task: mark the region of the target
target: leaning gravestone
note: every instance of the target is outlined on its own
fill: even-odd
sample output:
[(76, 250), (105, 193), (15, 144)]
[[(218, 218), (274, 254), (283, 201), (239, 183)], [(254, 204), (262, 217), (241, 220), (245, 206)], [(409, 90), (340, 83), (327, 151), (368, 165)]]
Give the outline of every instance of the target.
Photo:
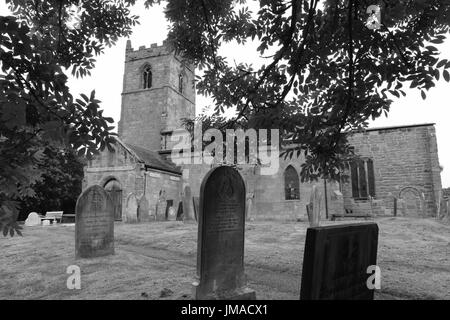
[(131, 223), (139, 222), (138, 221), (138, 201), (136, 196), (134, 193), (130, 193), (127, 198), (126, 203), (126, 222)]
[(172, 221), (176, 220), (176, 216), (173, 207), (173, 200), (171, 199), (167, 200), (166, 201), (166, 206), (165, 215), (165, 219), (168, 221)]
[(178, 205), (178, 207), (176, 215), (176, 220), (178, 221), (182, 221), (184, 218), (183, 206), (183, 202), (181, 200)]
[(41, 220), (39, 216), (36, 212), (31, 212), (28, 216), (26, 220), (25, 221), (25, 226), (36, 226), (41, 225)]
[(196, 221), (198, 221), (199, 211), (199, 197), (193, 197), (192, 199), (194, 211), (194, 217)]
[(150, 220), (149, 203), (144, 194), (140, 199), (138, 205), (138, 219), (142, 221), (148, 221)]
[(114, 208), (112, 200), (104, 189), (100, 186), (94, 185), (85, 190), (78, 199), (76, 205), (75, 240), (75, 246), (76, 258), (87, 258), (96, 257), (114, 254)]
[(303, 264), (300, 299), (305, 300), (374, 300), (374, 290), (367, 287), (367, 280), (371, 275), (367, 270), (369, 266), (376, 266), (377, 260), (378, 228), (377, 223), (362, 223), (356, 224), (338, 225), (308, 228), (307, 231)]
[(319, 189), (315, 186), (313, 186), (312, 191), (310, 197), (310, 202), (308, 207), (307, 208), (309, 222), (311, 227), (318, 227), (320, 222), (321, 209), (322, 199), (322, 194)]
[(199, 281), (194, 283), (194, 295), (196, 299), (255, 299), (255, 292), (246, 287), (244, 268), (244, 240), (245, 218), (245, 201), (246, 195), (244, 181), (238, 172), (230, 167), (223, 166), (212, 169), (205, 177), (202, 183), (200, 193), (200, 200), (197, 261), (197, 274)]
[(165, 190), (160, 190), (156, 206), (156, 220), (160, 221), (167, 220), (166, 215), (166, 203)]
[(195, 215), (194, 211), (192, 207), (192, 196), (191, 189), (189, 185), (188, 185), (184, 187), (183, 200), (183, 217), (184, 221), (195, 220)]

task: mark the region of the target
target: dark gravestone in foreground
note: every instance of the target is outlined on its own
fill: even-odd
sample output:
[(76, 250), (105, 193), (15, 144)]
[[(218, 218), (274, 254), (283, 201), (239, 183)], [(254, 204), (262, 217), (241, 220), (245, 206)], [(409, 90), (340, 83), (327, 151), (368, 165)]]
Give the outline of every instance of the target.
[(76, 258), (87, 258), (96, 257), (114, 254), (114, 209), (112, 200), (104, 189), (100, 186), (94, 185), (85, 190), (80, 196), (76, 204), (75, 246)]
[(197, 261), (197, 274), (199, 282), (194, 283), (194, 294), (196, 299), (255, 299), (255, 293), (246, 287), (244, 268), (244, 234), (245, 212), (245, 199), (246, 195), (244, 181), (238, 172), (230, 167), (222, 166), (211, 170), (205, 177), (202, 183), (200, 193), (199, 223)]
[(367, 268), (372, 265), (376, 265), (377, 258), (378, 228), (377, 223), (362, 223), (308, 228), (306, 239), (303, 264), (300, 300), (318, 300), (322, 299), (335, 300), (372, 300), (374, 296), (374, 290), (367, 287), (367, 280), (371, 274), (367, 272)]

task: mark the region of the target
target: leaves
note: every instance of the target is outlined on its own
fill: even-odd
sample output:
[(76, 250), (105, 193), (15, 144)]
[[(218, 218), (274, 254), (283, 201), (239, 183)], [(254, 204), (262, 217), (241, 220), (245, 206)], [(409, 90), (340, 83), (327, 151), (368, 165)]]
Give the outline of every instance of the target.
[[(400, 89), (406, 85), (421, 91), (422, 98), (426, 98), (425, 92), (432, 88), (442, 75), (445, 80), (449, 79), (450, 62), (446, 59), (440, 60), (438, 44), (443, 42), (449, 30), (449, 7), (447, 1), (388, 1), (383, 8), (383, 29), (370, 31), (365, 24), (367, 17), (365, 4), (357, 1), (325, 1), (321, 7), (314, 1), (259, 1), (251, 15), (247, 14), (244, 1), (233, 1), (213, 2), (198, 0), (167, 0), (166, 16), (170, 23), (169, 40), (186, 59), (200, 66), (203, 75), (196, 83), (197, 91), (214, 99), (214, 116), (219, 117), (227, 108), (235, 108), (238, 114), (234, 120), (224, 123), (228, 127), (246, 125), (255, 128), (279, 128), (285, 136), (297, 145), (291, 152), (302, 150), (307, 151), (306, 163), (302, 169), (302, 176), (305, 180), (335, 176), (341, 160), (349, 156), (344, 133), (353, 130), (359, 130), (367, 126), (367, 121), (388, 113), (392, 101), (387, 93), (396, 98), (407, 95)], [(263, 55), (266, 63), (259, 67), (231, 61), (220, 55), (223, 42), (231, 41), (243, 44), (253, 40), (256, 48), (255, 54)], [(354, 17), (348, 15), (350, 4), (354, 5)], [(150, 5), (155, 1), (146, 1)]]
[[(11, 235), (18, 230), (15, 224), (18, 208), (7, 204), (39, 196), (34, 188), (45, 178), (46, 171), (42, 164), (47, 149), (51, 148), (62, 149), (73, 148), (89, 158), (94, 154), (111, 143), (111, 118), (103, 118), (99, 100), (95, 99), (95, 91), (74, 100), (67, 84), (67, 77), (62, 70), (71, 70), (75, 75), (83, 77), (89, 74), (95, 63), (95, 56), (101, 54), (106, 46), (111, 46), (121, 37), (130, 35), (132, 26), (137, 23), (137, 17), (130, 15), (129, 8), (135, 2), (130, 0), (116, 1), (111, 0), (88, 2), (76, 2), (80, 10), (72, 10), (72, 1), (65, 2), (45, 0), (36, 2), (30, 1), (7, 1), (14, 12), (14, 16), (0, 16), (0, 207), (0, 230)], [(75, 27), (69, 27), (68, 21), (74, 18), (80, 23)]]
[(450, 80), (450, 75), (448, 71), (449, 70), (444, 70), (443, 72), (443, 76), (446, 82), (449, 82)]
[(424, 101), (426, 98), (425, 90), (424, 92), (422, 89), (421, 94), (421, 96)]

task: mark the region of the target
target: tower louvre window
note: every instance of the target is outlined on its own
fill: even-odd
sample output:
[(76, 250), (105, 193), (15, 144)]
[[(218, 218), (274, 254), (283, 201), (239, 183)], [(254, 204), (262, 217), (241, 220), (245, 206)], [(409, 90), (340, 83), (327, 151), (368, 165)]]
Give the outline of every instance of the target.
[(143, 88), (146, 89), (151, 88), (152, 86), (152, 73), (151, 68), (152, 67), (148, 66), (144, 69), (143, 76)]

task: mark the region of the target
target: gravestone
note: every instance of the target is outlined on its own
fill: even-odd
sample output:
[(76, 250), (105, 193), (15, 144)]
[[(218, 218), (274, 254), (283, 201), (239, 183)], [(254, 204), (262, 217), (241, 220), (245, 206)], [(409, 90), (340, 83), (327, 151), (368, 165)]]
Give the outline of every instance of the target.
[(194, 283), (194, 298), (199, 299), (255, 299), (255, 292), (246, 287), (246, 283), (244, 271), (244, 241), (245, 219), (245, 201), (246, 195), (244, 181), (238, 172), (230, 167), (222, 166), (213, 169), (206, 175), (202, 183), (200, 193), (200, 203), (198, 235), (197, 268), (198, 281)]
[(367, 267), (377, 265), (378, 227), (376, 223), (362, 223), (358, 224), (350, 224), (308, 228), (306, 238), (303, 263), (300, 299), (305, 300), (372, 300), (375, 292), (367, 287), (367, 281), (372, 273), (367, 273)]
[(176, 218), (173, 208), (173, 200), (171, 199), (167, 200), (166, 199), (166, 203), (165, 218), (166, 220), (171, 221), (175, 220)]
[(254, 193), (248, 193), (246, 199), (246, 216), (247, 220), (252, 221), (254, 220), (254, 218), (252, 214), (253, 206)]
[(114, 254), (114, 208), (112, 200), (104, 189), (100, 186), (94, 185), (82, 192), (78, 199), (76, 204), (75, 239), (75, 246), (76, 258), (87, 258), (96, 257)]
[(166, 220), (166, 207), (165, 190), (160, 190), (156, 206), (156, 220), (161, 221)]
[(199, 211), (199, 197), (193, 197), (192, 199), (194, 211), (194, 217), (196, 221), (198, 221)]
[(138, 205), (138, 219), (141, 221), (148, 221), (151, 219), (149, 209), (149, 203), (144, 194), (140, 199)]
[(178, 207), (176, 216), (176, 220), (179, 221), (183, 221), (184, 217), (183, 207), (183, 203), (184, 202), (180, 201)]
[(26, 220), (25, 221), (25, 226), (36, 226), (41, 225), (41, 220), (39, 216), (36, 212), (31, 212), (28, 216)]
[(195, 214), (192, 205), (192, 195), (190, 186), (186, 185), (184, 189), (183, 198), (183, 214), (184, 218), (182, 218), (186, 221), (191, 220), (196, 220), (195, 218)]
[(133, 223), (138, 222), (138, 201), (136, 196), (134, 193), (130, 193), (127, 198), (126, 203), (126, 222), (129, 223)]
[(312, 191), (310, 197), (310, 202), (308, 207), (307, 208), (308, 217), (309, 221), (311, 227), (318, 227), (320, 222), (321, 209), (322, 201), (322, 194), (319, 189), (315, 186), (313, 186)]

